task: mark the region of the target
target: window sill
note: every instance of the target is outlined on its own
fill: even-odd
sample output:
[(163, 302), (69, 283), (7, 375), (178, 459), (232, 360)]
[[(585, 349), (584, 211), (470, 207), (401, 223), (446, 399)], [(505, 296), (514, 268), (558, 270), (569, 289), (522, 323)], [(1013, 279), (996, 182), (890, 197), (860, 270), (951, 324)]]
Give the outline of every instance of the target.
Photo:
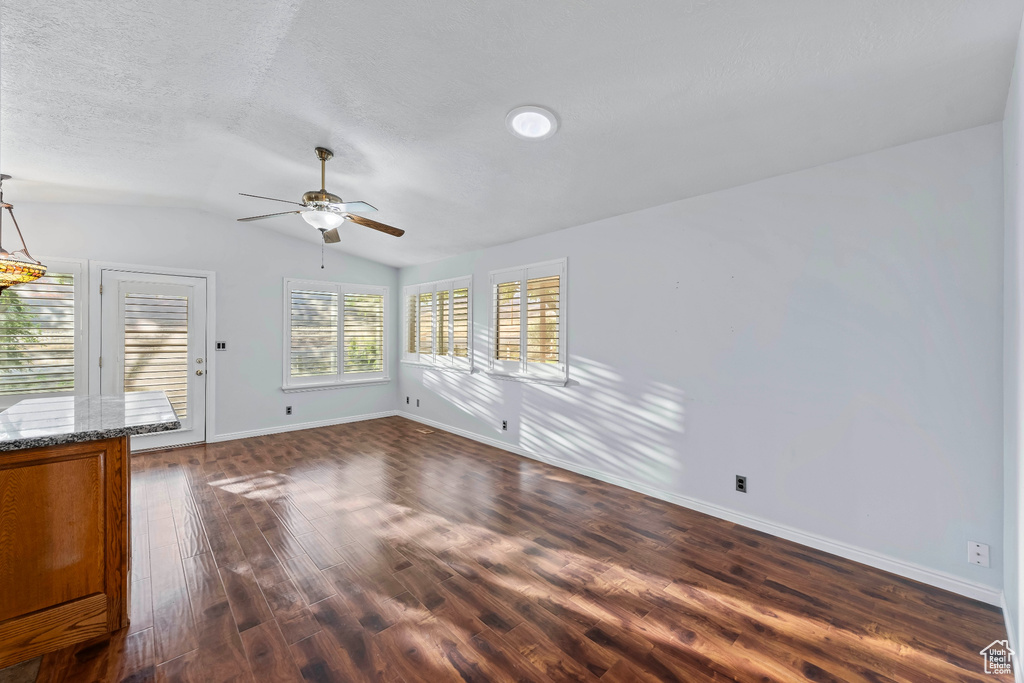
[(555, 378), (549, 378), (518, 374), (506, 374), (489, 370), (484, 373), (493, 378), (498, 380), (540, 384), (552, 386), (566, 386), (568, 383), (568, 376)]
[(337, 382), (314, 384), (305, 384), (288, 386), (284, 386), (280, 389), (285, 393), (293, 393), (339, 389), (356, 386), (365, 386), (385, 384), (390, 383), (390, 378), (386, 377), (384, 378), (378, 378), (362, 380), (352, 380), (341, 382)]
[(461, 366), (445, 365), (429, 363), (418, 361), (414, 361), (402, 360), (401, 363), (407, 366), (446, 371), (464, 374), (471, 374), (473, 370), (471, 365)]

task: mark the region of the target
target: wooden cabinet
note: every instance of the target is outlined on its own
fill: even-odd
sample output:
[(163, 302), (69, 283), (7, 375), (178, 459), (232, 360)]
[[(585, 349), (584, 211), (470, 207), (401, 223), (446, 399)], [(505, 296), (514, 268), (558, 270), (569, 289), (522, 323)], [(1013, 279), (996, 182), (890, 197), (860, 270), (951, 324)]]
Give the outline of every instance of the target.
[(110, 633), (128, 625), (129, 547), (129, 455), (128, 436), (0, 453), (0, 668), (78, 642)]

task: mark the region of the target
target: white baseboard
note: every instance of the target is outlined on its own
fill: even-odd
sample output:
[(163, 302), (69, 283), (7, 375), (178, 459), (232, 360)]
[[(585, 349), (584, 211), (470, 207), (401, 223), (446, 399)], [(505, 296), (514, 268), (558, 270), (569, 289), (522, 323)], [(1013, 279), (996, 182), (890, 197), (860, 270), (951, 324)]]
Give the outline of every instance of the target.
[(337, 418), (318, 421), (276, 426), (252, 430), (213, 435), (207, 438), (207, 443), (213, 443), (226, 441), (316, 428), (389, 417), (399, 413), (396, 411), (384, 411), (375, 413)]
[(535, 460), (625, 488), (782, 538), (879, 569), (997, 606), (1002, 605), (1002, 592), (998, 589), (879, 553), (739, 512), (700, 500), (655, 488), (574, 463), (529, 452), (523, 448), (465, 430), (456, 428), (403, 411), (396, 411), (400, 416)]

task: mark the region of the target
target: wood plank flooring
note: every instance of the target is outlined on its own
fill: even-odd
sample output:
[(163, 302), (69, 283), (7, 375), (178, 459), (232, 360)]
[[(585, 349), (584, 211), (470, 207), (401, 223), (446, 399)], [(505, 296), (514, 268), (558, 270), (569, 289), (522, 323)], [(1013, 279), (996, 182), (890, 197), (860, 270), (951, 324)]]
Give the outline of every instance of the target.
[(1010, 681), (983, 673), (980, 649), (1006, 634), (999, 609), (442, 432), (419, 434), (416, 423), (394, 418), (141, 455), (133, 459), (132, 505), (133, 567), (131, 626), (114, 637), (44, 656), (38, 681), (604, 681)]

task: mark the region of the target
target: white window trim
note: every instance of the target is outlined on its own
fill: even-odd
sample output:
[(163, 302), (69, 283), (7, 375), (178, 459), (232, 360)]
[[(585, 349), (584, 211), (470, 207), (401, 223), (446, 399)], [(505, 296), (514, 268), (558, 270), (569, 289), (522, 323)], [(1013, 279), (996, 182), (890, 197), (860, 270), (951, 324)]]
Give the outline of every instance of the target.
[[(282, 369), (283, 375), (282, 392), (290, 393), (325, 390), (355, 386), (363, 386), (389, 383), (389, 355), (391, 331), (389, 315), (389, 290), (388, 286), (365, 285), (293, 278), (284, 278), (283, 299), (283, 346)], [(293, 288), (338, 293), (338, 374), (325, 382), (323, 376), (304, 378), (295, 378), (290, 375), (291, 325), (290, 304)], [(383, 370), (379, 373), (362, 373), (359, 378), (345, 379), (344, 368), (344, 298), (345, 294), (383, 294), (384, 312)]]
[(71, 273), (74, 278), (75, 319), (74, 392), (41, 392), (0, 396), (0, 410), (6, 409), (23, 400), (74, 395), (89, 395), (88, 333), (89, 275), (88, 261), (84, 259), (61, 258), (42, 256), (38, 259), (47, 267), (47, 273)]
[[(568, 316), (567, 257), (554, 260), (495, 270), (489, 273), (490, 301), (487, 374), (497, 379), (565, 386), (568, 382), (568, 365), (567, 342)], [(559, 274), (559, 362), (555, 364), (527, 363), (527, 357), (527, 281), (532, 278), (549, 276)], [(498, 283), (514, 281), (520, 281), (520, 313), (521, 317), (520, 336), (520, 361), (498, 361), (494, 355), (497, 341), (496, 322), (497, 307), (496, 302)]]
[[(470, 275), (403, 286), (402, 305), (402, 344), (401, 362), (407, 365), (432, 368), (464, 373), (472, 373), (473, 363), (473, 279)], [(449, 314), (447, 318), (449, 335), (449, 353), (443, 356), (437, 354), (437, 338), (436, 329), (433, 324), (437, 319), (437, 291), (453, 292), (462, 288), (468, 289), (467, 316), (467, 356), (463, 358), (454, 356), (454, 296), (449, 296)], [(432, 293), (432, 353), (425, 357), (418, 350), (418, 344), (420, 328), (419, 305), (419, 294)], [(408, 299), (414, 293), (417, 298), (415, 334), (417, 342), (417, 352), (408, 353), (408, 338), (409, 322)]]

